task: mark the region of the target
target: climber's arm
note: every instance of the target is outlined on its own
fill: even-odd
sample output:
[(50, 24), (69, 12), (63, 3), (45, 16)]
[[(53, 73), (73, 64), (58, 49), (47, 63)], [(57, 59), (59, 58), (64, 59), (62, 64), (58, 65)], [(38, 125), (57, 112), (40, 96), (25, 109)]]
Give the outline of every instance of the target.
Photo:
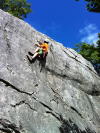
[(34, 44), (39, 47), (40, 47), (40, 44)]
[(35, 44), (36, 46), (41, 47), (42, 42), (38, 41), (37, 40), (38, 44)]

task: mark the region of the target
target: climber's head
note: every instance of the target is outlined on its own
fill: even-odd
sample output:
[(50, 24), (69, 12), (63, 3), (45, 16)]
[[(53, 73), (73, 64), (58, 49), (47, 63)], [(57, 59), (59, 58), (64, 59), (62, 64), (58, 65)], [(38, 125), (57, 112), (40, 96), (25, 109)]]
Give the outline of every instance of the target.
[(46, 39), (45, 38), (44, 43), (49, 43), (49, 41), (50, 40)]

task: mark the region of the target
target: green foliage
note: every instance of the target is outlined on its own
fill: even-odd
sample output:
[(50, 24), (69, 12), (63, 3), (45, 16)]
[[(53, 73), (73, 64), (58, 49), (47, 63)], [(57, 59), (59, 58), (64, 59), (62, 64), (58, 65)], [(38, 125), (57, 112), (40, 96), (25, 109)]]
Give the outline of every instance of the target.
[[(100, 0), (83, 0), (87, 2), (86, 6), (88, 11), (93, 12), (100, 12)], [(75, 1), (79, 1), (81, 0), (77, 0)]]
[(26, 2), (26, 0), (0, 0), (0, 9), (4, 10), (4, 11), (8, 12), (13, 15), (21, 19), (24, 19), (27, 15), (27, 14), (31, 12), (30, 6), (31, 7), (29, 3)]
[(99, 51), (99, 55), (100, 53), (100, 33), (98, 33), (98, 36), (99, 40), (97, 42), (97, 47)]
[(80, 54), (86, 59), (92, 62), (92, 63), (99, 64), (100, 64), (100, 32), (98, 35), (99, 38), (96, 44), (97, 44), (97, 46), (88, 44), (86, 43), (82, 43), (76, 44), (76, 46), (75, 50)]

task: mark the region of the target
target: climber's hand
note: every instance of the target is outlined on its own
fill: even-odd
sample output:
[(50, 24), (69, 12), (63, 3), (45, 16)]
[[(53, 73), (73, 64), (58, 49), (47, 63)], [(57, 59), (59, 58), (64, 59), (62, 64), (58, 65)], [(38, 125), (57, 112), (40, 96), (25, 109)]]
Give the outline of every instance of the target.
[(38, 46), (38, 44), (35, 44), (35, 46)]
[(42, 44), (42, 42), (40, 41), (36, 41), (40, 44)]

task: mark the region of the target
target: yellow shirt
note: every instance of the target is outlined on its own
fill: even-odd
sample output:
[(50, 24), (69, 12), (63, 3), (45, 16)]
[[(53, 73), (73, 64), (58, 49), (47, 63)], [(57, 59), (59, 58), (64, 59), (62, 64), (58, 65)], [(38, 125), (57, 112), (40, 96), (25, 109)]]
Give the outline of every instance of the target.
[(43, 49), (44, 52), (48, 52), (48, 48), (49, 48), (47, 43), (44, 43), (39, 46)]

